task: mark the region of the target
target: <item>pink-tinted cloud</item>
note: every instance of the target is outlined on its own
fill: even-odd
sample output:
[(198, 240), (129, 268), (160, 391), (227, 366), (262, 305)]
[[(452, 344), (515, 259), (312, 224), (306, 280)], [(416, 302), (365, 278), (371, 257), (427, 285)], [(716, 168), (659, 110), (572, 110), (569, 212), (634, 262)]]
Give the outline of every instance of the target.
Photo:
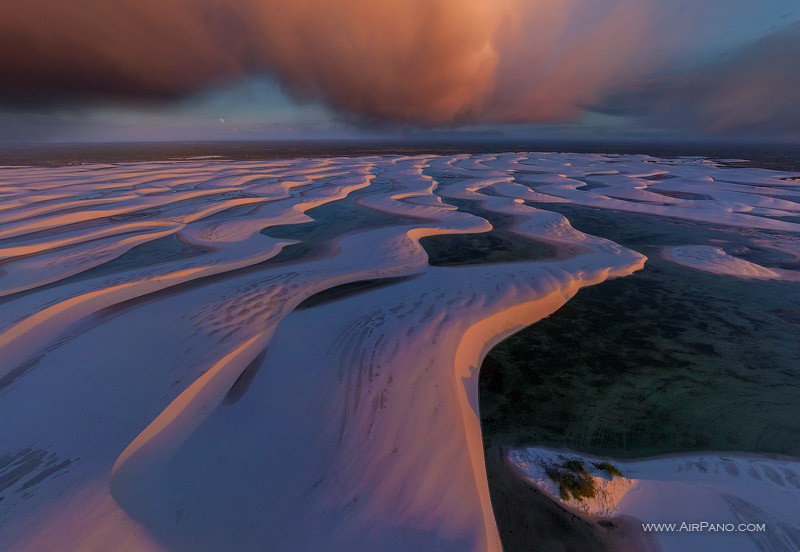
[(179, 98), (254, 75), (274, 76), (291, 96), (301, 101), (321, 101), (349, 118), (430, 125), (564, 121), (574, 119), (587, 109), (687, 55), (703, 34), (704, 18), (727, 2), (714, 0), (702, 3), (679, 0), (299, 0), (288, 2), (273, 0), (0, 0), (0, 100), (8, 104), (65, 104), (104, 101), (160, 101)]

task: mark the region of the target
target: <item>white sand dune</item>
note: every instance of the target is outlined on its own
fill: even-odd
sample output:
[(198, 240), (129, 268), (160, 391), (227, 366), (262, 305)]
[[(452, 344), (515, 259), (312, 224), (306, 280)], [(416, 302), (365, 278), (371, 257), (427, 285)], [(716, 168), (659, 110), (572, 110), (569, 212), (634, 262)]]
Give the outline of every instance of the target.
[[(800, 225), (780, 218), (800, 214), (797, 183), (776, 172), (725, 168), (697, 159), (662, 161), (648, 156), (515, 154), (307, 159), (261, 162), (190, 161), (46, 168), (4, 168), (0, 175), (0, 415), (0, 542), (10, 550), (323, 550), (500, 550), (488, 494), (477, 410), (477, 378), (481, 360), (493, 343), (557, 310), (582, 287), (630, 274), (643, 266), (645, 257), (606, 239), (579, 232), (561, 215), (523, 202), (570, 203), (769, 230), (760, 240), (788, 252)], [(536, 261), (434, 268), (418, 241), (426, 236), (490, 232), (489, 215), (508, 218), (516, 234), (554, 246), (556, 256)], [(325, 300), (321, 292), (372, 279), (386, 284)], [(281, 232), (306, 226), (315, 230), (286, 239)], [(289, 255), (300, 239), (308, 250)], [(461, 201), (475, 207), (468, 212), (454, 208)], [(673, 179), (647, 180), (653, 174), (670, 174)]]
[(791, 281), (800, 281), (800, 271), (789, 270), (777, 268), (767, 268), (756, 263), (730, 255), (721, 248), (707, 245), (688, 245), (663, 248), (662, 253), (664, 258), (685, 266), (722, 275), (756, 279), (775, 279)]
[[(742, 552), (790, 552), (800, 547), (800, 461), (790, 458), (728, 453), (683, 454), (629, 461), (618, 461), (544, 448), (510, 449), (507, 459), (524, 478), (567, 508), (589, 517), (611, 518), (624, 516), (634, 519), (635, 531), (644, 534), (643, 524), (649, 524), (648, 536), (653, 537), (661, 550), (680, 552), (723, 550)], [(561, 465), (568, 460), (580, 460), (596, 483), (595, 498), (562, 499), (558, 487), (547, 475), (548, 468)], [(623, 475), (611, 476), (595, 466), (602, 462), (611, 462)]]

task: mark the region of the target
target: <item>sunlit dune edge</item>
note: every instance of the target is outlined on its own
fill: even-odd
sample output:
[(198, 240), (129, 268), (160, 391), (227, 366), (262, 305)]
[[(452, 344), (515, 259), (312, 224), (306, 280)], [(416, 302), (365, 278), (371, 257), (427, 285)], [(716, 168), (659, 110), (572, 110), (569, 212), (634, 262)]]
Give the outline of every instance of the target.
[[(702, 159), (660, 160), (652, 157), (512, 153), (485, 155), (308, 159), (277, 163), (196, 161), (103, 167), (25, 168), (4, 170), (2, 187), (17, 195), (14, 215), (0, 221), (1, 288), (7, 298), (0, 306), (0, 415), (15, 422), (0, 430), (13, 469), (25, 461), (33, 467), (10, 485), (0, 505), (0, 540), (19, 550), (109, 550), (251, 550), (268, 542), (274, 550), (501, 550), (486, 481), (477, 403), (478, 369), (488, 350), (505, 337), (555, 312), (581, 288), (642, 269), (646, 257), (610, 241), (575, 230), (564, 216), (547, 210), (547, 203), (566, 203), (772, 231), (775, 247), (790, 256), (785, 237), (800, 231), (790, 217), (800, 212), (800, 187), (774, 171), (723, 168)], [(544, 260), (444, 267), (430, 266), (421, 238), (493, 231), (490, 215), (509, 217), (511, 232), (552, 245), (559, 254)], [(393, 278), (389, 285), (299, 308), (307, 299), (350, 283)], [(313, 238), (284, 238), (276, 229), (311, 227), (326, 224)], [(97, 209), (70, 198), (96, 194), (105, 200)], [(488, 218), (453, 208), (456, 201), (469, 202)], [(301, 241), (312, 253), (281, 261)], [(28, 462), (31, 447), (59, 460)], [(320, 222), (314, 209), (342, 208)], [(143, 243), (151, 247), (148, 257), (129, 257)], [(668, 181), (650, 179), (663, 172), (676, 176)], [(110, 245), (90, 259), (101, 239)], [(790, 280), (797, 271), (773, 272)]]

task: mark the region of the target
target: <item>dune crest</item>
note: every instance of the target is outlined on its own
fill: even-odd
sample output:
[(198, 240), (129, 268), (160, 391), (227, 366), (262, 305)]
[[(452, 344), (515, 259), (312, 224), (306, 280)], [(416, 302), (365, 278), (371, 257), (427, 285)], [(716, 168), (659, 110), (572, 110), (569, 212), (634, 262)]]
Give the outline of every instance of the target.
[[(789, 255), (784, 237), (799, 232), (800, 188), (780, 172), (725, 168), (700, 159), (663, 160), (646, 156), (510, 153), (485, 155), (403, 156), (228, 162), (206, 160), (51, 168), (4, 168), (0, 174), (0, 290), (4, 295), (0, 308), (0, 416), (15, 421), (0, 428), (0, 439), (21, 475), (0, 492), (0, 540), (20, 549), (107, 550), (111, 541), (118, 550), (253, 550), (267, 543), (274, 550), (500, 550), (500, 544), (489, 500), (477, 408), (478, 370), (485, 354), (496, 342), (555, 311), (583, 287), (633, 273), (644, 265), (646, 257), (607, 239), (578, 231), (564, 215), (547, 210), (548, 204), (573, 204), (769, 231), (760, 237)], [(481, 249), (469, 250), (461, 265), (433, 266), (421, 239), (513, 233), (523, 244), (510, 262), (477, 263)]]

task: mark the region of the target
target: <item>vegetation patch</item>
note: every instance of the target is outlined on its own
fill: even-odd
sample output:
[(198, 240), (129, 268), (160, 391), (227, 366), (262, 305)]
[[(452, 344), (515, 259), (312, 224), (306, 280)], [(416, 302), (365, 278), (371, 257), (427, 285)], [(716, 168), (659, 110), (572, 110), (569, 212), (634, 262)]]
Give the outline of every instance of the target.
[(580, 501), (584, 498), (594, 498), (596, 493), (595, 484), (591, 476), (586, 470), (582, 462), (575, 460), (570, 460), (565, 462), (560, 466), (553, 466), (547, 470), (547, 476), (559, 486), (559, 492), (562, 499), (567, 500), (573, 498)]
[(612, 478), (616, 476), (617, 477), (622, 477), (623, 475), (621, 471), (617, 467), (612, 464), (607, 462), (594, 463), (595, 468), (602, 470)]
[[(564, 462), (560, 465), (550, 467), (547, 471), (548, 477), (558, 485), (560, 495), (563, 500), (575, 499), (580, 501), (584, 498), (594, 498), (596, 494), (596, 488), (594, 480), (580, 460), (572, 459)], [(624, 476), (617, 467), (608, 462), (593, 463), (594, 468), (604, 471), (610, 478)]]

